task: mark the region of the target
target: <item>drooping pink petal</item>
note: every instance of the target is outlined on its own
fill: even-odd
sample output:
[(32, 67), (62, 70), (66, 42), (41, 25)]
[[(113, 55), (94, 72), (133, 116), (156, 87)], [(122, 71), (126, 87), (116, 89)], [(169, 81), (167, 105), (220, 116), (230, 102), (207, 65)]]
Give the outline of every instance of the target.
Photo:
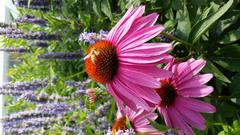
[(166, 56), (167, 58), (167, 54), (163, 54), (159, 56), (145, 57), (129, 56), (119, 56), (119, 61), (122, 62), (137, 64), (150, 64), (155, 63), (156, 65), (156, 63), (161, 61), (165, 59)]
[(188, 125), (183, 119), (179, 113), (178, 114), (178, 110), (177, 112), (174, 107), (171, 107), (167, 109), (167, 110), (169, 114), (170, 116), (171, 114), (171, 119), (173, 122), (173, 127), (175, 128), (179, 128), (180, 131), (177, 133), (182, 134), (181, 130), (183, 130), (183, 132), (187, 135), (194, 135), (193, 131), (192, 130)]
[(133, 56), (146, 57), (159, 56), (165, 53), (169, 53), (167, 52), (171, 49), (171, 45), (169, 43), (168, 45), (170, 46), (164, 47), (163, 47), (159, 45), (160, 46), (145, 45), (138, 47), (137, 47), (133, 49), (126, 50), (126, 51), (121, 53), (121, 54), (118, 55), (121, 56)]
[(157, 78), (170, 78), (172, 76), (172, 72), (164, 69), (159, 68), (153, 65), (154, 66), (145, 65), (141, 65), (137, 64), (131, 65), (122, 64), (121, 67), (119, 67), (120, 70), (125, 68), (126, 69), (127, 69), (140, 72), (150, 75)]
[(178, 83), (184, 82), (184, 81), (189, 79), (195, 75), (200, 72), (200, 70), (204, 67), (206, 63), (203, 59), (198, 59), (200, 60), (196, 60), (190, 63), (188, 69), (186, 69), (184, 73), (183, 71), (181, 75), (180, 75)]
[(183, 96), (186, 97), (204, 97), (208, 95), (213, 92), (213, 87), (204, 85), (203, 85), (199, 87), (197, 87), (185, 88), (178, 91), (178, 94)]
[(131, 15), (132, 14), (133, 14), (132, 10), (133, 12), (133, 6), (131, 6), (125, 14), (114, 27), (115, 28), (112, 28), (110, 32), (108, 34), (106, 38), (107, 42), (108, 41), (116, 42), (112, 39), (116, 36), (116, 32), (120, 25), (122, 25), (122, 23), (126, 21)]
[(123, 102), (121, 100), (116, 94), (113, 89), (113, 88), (110, 83), (107, 83), (106, 86), (108, 91), (115, 99), (117, 103), (119, 108), (120, 108), (122, 111), (124, 107), (123, 106)]
[(152, 88), (158, 88), (160, 87), (160, 83), (155, 79), (153, 77), (143, 73), (127, 69), (121, 69), (121, 77), (126, 79), (127, 80), (140, 85)]
[[(124, 37), (131, 27), (133, 27), (132, 25), (134, 21), (138, 18), (142, 16), (145, 10), (145, 6), (139, 6), (141, 7), (137, 8), (135, 12), (133, 12), (133, 14), (120, 26), (119, 27), (116, 33), (116, 36), (114, 37), (116, 42), (111, 42), (114, 44), (119, 44), (120, 40)], [(118, 35), (120, 36), (117, 36)]]
[(173, 127), (173, 124), (171, 123), (173, 123), (170, 118), (171, 116), (170, 117), (166, 108), (164, 108), (158, 107), (159, 112), (163, 115), (164, 120), (167, 126)]
[(128, 49), (133, 48), (142, 44), (148, 41), (156, 36), (164, 29), (163, 26), (159, 25), (154, 25), (156, 26), (147, 27), (135, 33), (131, 36), (130, 36), (123, 41), (122, 42), (120, 45), (120, 50), (124, 50)]
[(135, 84), (131, 82), (128, 82), (128, 86), (130, 89), (131, 90), (142, 98), (152, 103), (158, 103), (160, 102), (160, 98), (158, 94), (152, 89), (147, 87), (141, 86), (140, 88), (140, 86)]
[(214, 113), (216, 110), (214, 106), (208, 103), (206, 103), (202, 101), (195, 99), (186, 98), (178, 96), (177, 99), (178, 103), (184, 105), (184, 107), (190, 109), (194, 111), (201, 112), (210, 113)]
[(134, 52), (143, 52), (147, 53), (151, 52), (152, 53), (156, 53), (160, 54), (168, 52), (171, 48), (172, 50), (172, 45), (168, 43), (146, 43), (142, 44), (141, 46), (139, 46), (132, 48), (122, 51), (122, 55), (125, 54), (131, 53)]
[(179, 84), (178, 85), (178, 89), (182, 89), (194, 87), (198, 87), (202, 85), (203, 84), (204, 84), (210, 80), (213, 76), (212, 74), (202, 74), (204, 75), (199, 75), (194, 77)]
[(120, 38), (120, 40), (118, 42), (119, 44), (127, 38), (138, 31), (146, 27), (148, 27), (153, 26), (156, 21), (158, 17), (158, 14), (157, 13), (153, 13), (147, 16), (136, 18), (131, 26), (132, 26), (124, 36)]
[(176, 101), (175, 107), (182, 117), (187, 123), (193, 127), (203, 130), (204, 130), (206, 126), (205, 125), (205, 121), (202, 115), (198, 112), (182, 107), (181, 108), (181, 104), (180, 104)]
[[(115, 89), (117, 89), (116, 92), (117, 94), (119, 91), (119, 95), (125, 96), (124, 97), (122, 100), (126, 102), (124, 103), (132, 109), (135, 110), (140, 107), (140, 106), (146, 110), (151, 110), (148, 104), (141, 98), (137, 96), (135, 96), (135, 94), (128, 88), (130, 87), (128, 87), (118, 79), (114, 79), (116, 80), (112, 83), (115, 85)], [(131, 106), (132, 106), (133, 103), (135, 107), (132, 108)], [(121, 90), (121, 94), (120, 93)]]
[[(138, 132), (143, 133), (149, 133), (147, 132), (152, 133), (150, 132), (155, 133), (158, 131), (156, 129), (149, 125), (144, 125), (146, 126), (137, 127), (135, 130)], [(148, 135), (149, 135), (150, 134), (148, 134)]]

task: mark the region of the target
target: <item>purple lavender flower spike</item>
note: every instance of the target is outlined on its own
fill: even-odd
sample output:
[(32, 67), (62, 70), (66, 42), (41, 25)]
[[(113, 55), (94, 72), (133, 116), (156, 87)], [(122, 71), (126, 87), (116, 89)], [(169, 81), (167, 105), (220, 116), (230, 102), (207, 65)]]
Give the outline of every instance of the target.
[(35, 80), (31, 82), (24, 82), (8, 83), (4, 84), (0, 86), (0, 94), (7, 95), (19, 96), (27, 92), (35, 91), (36, 90), (40, 88), (42, 88), (48, 86), (48, 84), (47, 83), (40, 80)]
[(41, 55), (38, 56), (38, 59), (51, 60), (55, 60), (53, 59), (60, 60), (74, 60), (82, 58), (83, 54), (82, 56), (82, 53), (76, 52), (68, 52), (70, 53), (62, 52), (56, 52), (52, 53), (48, 53)]
[(56, 34), (49, 34), (45, 32), (30, 32), (26, 34), (6, 34), (6, 37), (9, 38), (14, 38), (18, 39), (22, 38), (28, 40), (59, 40), (60, 38), (60, 36)]
[(24, 47), (19, 47), (21, 48), (0, 48), (0, 51), (9, 52), (9, 53), (13, 52), (18, 53), (29, 53), (30, 51), (30, 50)]
[(1, 28), (0, 31), (0, 35), (14, 35), (15, 34), (16, 35), (25, 33), (21, 30), (19, 29), (10, 28), (7, 28), (5, 29)]
[(3, 28), (16, 28), (16, 24), (10, 23), (6, 23), (0, 22), (0, 27)]
[(47, 20), (39, 18), (35, 18), (37, 17), (30, 15), (26, 15), (21, 17), (15, 20), (18, 22), (23, 23), (35, 24), (41, 26), (46, 26), (47, 24)]

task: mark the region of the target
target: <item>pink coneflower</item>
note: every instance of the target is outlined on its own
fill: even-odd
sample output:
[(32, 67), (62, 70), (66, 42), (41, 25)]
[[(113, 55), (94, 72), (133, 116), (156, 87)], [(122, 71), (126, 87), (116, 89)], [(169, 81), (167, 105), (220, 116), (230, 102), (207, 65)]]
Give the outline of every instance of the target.
[(136, 133), (142, 133), (146, 135), (150, 134), (154, 135), (153, 134), (157, 135), (161, 135), (163, 134), (158, 131), (152, 126), (150, 124), (149, 120), (151, 120), (153, 121), (158, 117), (157, 114), (156, 114), (152, 112), (148, 112), (143, 109), (138, 109), (136, 112), (127, 107), (126, 108), (123, 115), (118, 109), (117, 116), (117, 118), (112, 128), (112, 135), (115, 135), (118, 130), (126, 130), (126, 119), (128, 119), (132, 128), (133, 128)]
[(149, 101), (153, 103), (159, 103), (159, 98), (156, 92), (149, 88), (156, 88), (160, 87), (159, 82), (153, 78), (158, 77), (160, 78), (170, 76), (171, 72), (156, 68), (156, 64), (167, 62), (172, 58), (168, 53), (171, 48), (171, 44), (163, 43), (145, 43), (159, 34), (164, 29), (162, 25), (154, 25), (159, 15), (155, 13), (146, 16), (142, 16), (145, 10), (145, 6), (141, 6), (135, 9), (130, 8), (123, 17), (109, 33), (105, 40), (98, 41), (89, 48), (87, 52), (87, 56), (85, 58), (85, 65), (87, 74), (95, 81), (105, 84), (109, 92), (116, 100), (120, 108), (123, 108), (124, 104), (135, 110), (141, 107), (147, 110), (151, 110), (146, 101)]
[(190, 135), (194, 134), (191, 128), (192, 127), (202, 130), (206, 129), (205, 128), (205, 121), (204, 117), (199, 112), (211, 113), (215, 112), (215, 107), (210, 104), (204, 102), (193, 98), (205, 97), (206, 96), (213, 92), (213, 88), (211, 86), (203, 85), (206, 83), (213, 77), (212, 74), (205, 74), (197, 75), (204, 66), (205, 66), (206, 62), (202, 59), (197, 60), (193, 59), (188, 60), (188, 61), (176, 64), (170, 63), (164, 68), (172, 72), (173, 72), (173, 77), (166, 79), (162, 79), (160, 80), (162, 87), (155, 90), (160, 96), (162, 101), (157, 105), (157, 107), (164, 118), (166, 125), (173, 128), (177, 128), (180, 135), (184, 134)]

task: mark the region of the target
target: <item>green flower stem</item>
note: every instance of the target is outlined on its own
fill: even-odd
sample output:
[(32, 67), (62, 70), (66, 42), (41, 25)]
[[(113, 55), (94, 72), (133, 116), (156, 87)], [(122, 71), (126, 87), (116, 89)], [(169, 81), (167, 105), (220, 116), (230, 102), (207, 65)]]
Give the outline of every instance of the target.
[(173, 36), (165, 32), (161, 32), (161, 34), (172, 40), (174, 40), (181, 43), (185, 45), (187, 45), (187, 47), (193, 46), (192, 45), (192, 44), (181, 39)]
[(67, 80), (82, 74), (85, 73), (85, 70), (82, 71), (72, 75), (65, 78)]

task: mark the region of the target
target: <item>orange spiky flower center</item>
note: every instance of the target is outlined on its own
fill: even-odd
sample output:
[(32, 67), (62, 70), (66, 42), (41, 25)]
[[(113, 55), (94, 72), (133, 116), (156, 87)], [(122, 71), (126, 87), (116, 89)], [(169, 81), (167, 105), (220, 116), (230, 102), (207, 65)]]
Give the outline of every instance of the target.
[(110, 42), (101, 40), (103, 41), (98, 41), (88, 49), (86, 58), (85, 59), (85, 68), (87, 73), (93, 80), (101, 83), (105, 83), (112, 80), (114, 76), (117, 72), (118, 65), (118, 61), (116, 49)]
[(126, 117), (122, 116), (123, 117), (118, 118), (114, 123), (112, 127), (112, 135), (116, 135), (116, 132), (119, 130), (125, 130), (126, 128)]
[(162, 99), (160, 103), (161, 108), (162, 107), (165, 107), (166, 108), (170, 106), (174, 103), (176, 96), (176, 91), (175, 89), (169, 81), (165, 80), (161, 80), (160, 83), (161, 81), (161, 88), (155, 89), (158, 94), (161, 98)]

